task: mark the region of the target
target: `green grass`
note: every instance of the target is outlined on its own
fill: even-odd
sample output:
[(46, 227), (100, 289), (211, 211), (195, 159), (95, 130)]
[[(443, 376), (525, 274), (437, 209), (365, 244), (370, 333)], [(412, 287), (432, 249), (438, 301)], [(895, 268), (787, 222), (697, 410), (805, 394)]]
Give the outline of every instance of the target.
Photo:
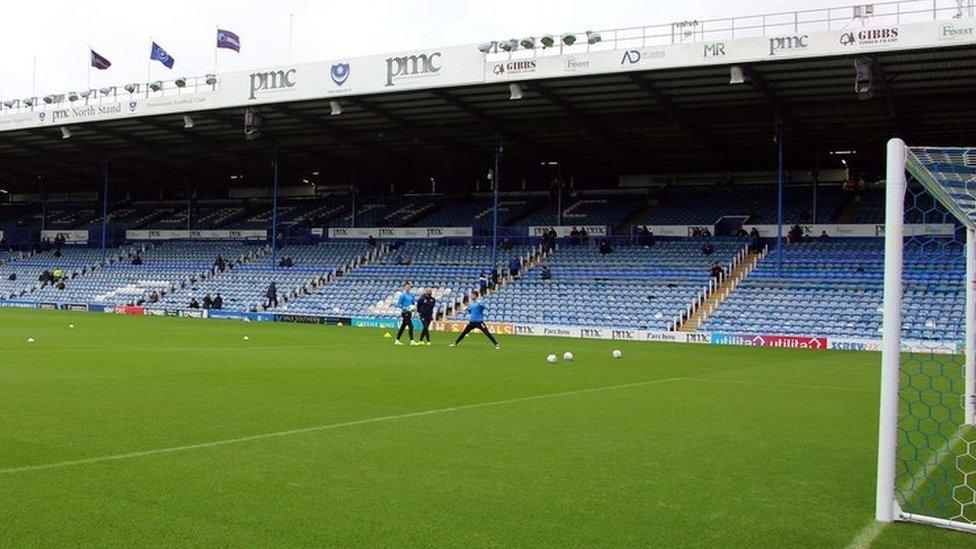
[[(436, 334), (433, 348), (393, 347), (380, 331), (332, 327), (23, 311), (0, 311), (0, 546), (582, 546), (845, 547), (872, 521), (877, 423), (878, 354), (507, 337), (497, 352), (477, 332), (456, 349), (447, 348), (448, 335)], [(900, 524), (884, 528), (876, 547), (973, 547), (976, 537), (932, 528)], [(547, 365), (545, 355), (572, 349), (576, 362)], [(302, 432), (215, 445), (205, 444), (298, 429)], [(121, 459), (87, 461), (136, 452), (150, 452)], [(613, 347), (623, 349), (623, 360), (609, 358)], [(204, 445), (165, 453), (153, 450)]]

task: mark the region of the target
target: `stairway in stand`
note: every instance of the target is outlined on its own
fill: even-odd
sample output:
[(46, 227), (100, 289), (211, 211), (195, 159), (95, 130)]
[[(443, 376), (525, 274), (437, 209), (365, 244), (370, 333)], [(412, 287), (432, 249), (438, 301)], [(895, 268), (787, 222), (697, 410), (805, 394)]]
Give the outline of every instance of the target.
[(761, 253), (749, 252), (744, 260), (738, 263), (729, 275), (711, 293), (680, 327), (678, 331), (689, 332), (696, 331), (707, 318), (724, 302), (741, 280), (753, 270), (760, 259), (765, 256), (765, 251)]

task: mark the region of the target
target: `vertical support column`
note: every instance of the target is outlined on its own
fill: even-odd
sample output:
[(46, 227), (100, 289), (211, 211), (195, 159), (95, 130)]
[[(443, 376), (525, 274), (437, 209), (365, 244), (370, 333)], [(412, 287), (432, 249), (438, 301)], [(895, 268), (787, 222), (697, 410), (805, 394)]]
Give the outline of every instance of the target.
[(812, 175), (813, 183), (812, 215), (813, 217), (811, 222), (815, 224), (819, 222), (817, 217), (818, 213), (818, 200), (820, 176), (820, 151), (815, 151), (814, 166)]
[(562, 199), (563, 184), (562, 171), (562, 161), (561, 159), (557, 161), (557, 173), (558, 195), (557, 226), (561, 226), (563, 222)]
[(503, 144), (500, 136), (496, 136), (496, 140), (493, 175), (493, 209), (492, 232), (492, 267), (497, 269), (498, 265), (497, 255), (498, 247), (498, 217), (501, 156), (503, 152)]
[(272, 244), (271, 265), (272, 271), (277, 270), (277, 215), (278, 211), (277, 207), (278, 197), (279, 158), (279, 152), (277, 147), (273, 148), (272, 176), (272, 229), (271, 234)]
[(976, 229), (967, 227), (966, 256), (966, 296), (965, 315), (966, 321), (965, 336), (965, 422), (970, 425), (976, 425)]
[(350, 167), (350, 177), (351, 199), (351, 227), (355, 228), (357, 225), (357, 193), (355, 184), (354, 171), (351, 165)]
[(776, 249), (777, 261), (777, 269), (781, 274), (783, 263), (782, 249), (783, 231), (783, 218), (784, 180), (784, 148), (783, 127), (782, 120), (778, 118), (777, 123), (776, 137), (778, 152), (778, 164), (777, 213)]
[(107, 159), (103, 161), (102, 171), (103, 181), (102, 204), (102, 217), (101, 238), (102, 260), (103, 264), (107, 259), (107, 238), (108, 216), (108, 196), (109, 174), (109, 164)]
[(876, 506), (876, 520), (888, 523), (895, 519), (895, 486), (899, 392), (899, 379), (901, 344), (901, 314), (903, 294), (902, 280), (904, 235), (904, 199), (907, 182), (905, 175), (907, 148), (901, 139), (893, 139), (888, 142), (887, 153), (885, 239), (885, 252), (882, 359)]

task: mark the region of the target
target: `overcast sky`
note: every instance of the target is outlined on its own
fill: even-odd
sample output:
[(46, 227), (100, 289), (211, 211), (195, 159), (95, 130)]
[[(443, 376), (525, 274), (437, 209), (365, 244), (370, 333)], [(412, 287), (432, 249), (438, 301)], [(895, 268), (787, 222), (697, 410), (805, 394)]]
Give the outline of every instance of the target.
[(661, 0), (382, 0), (269, 0), (159, 0), (152, 2), (128, 0), (96, 0), (92, 2), (52, 0), (42, 3), (5, 1), (0, 21), (0, 99), (31, 96), (34, 55), (37, 59), (36, 88), (37, 96), (85, 88), (88, 76), (89, 46), (114, 63), (108, 71), (91, 70), (93, 87), (146, 80), (151, 36), (177, 60), (172, 72), (154, 62), (152, 79), (199, 75), (213, 71), (216, 26), (233, 31), (241, 36), (242, 53), (219, 51), (219, 73), (289, 63), (289, 14), (293, 16), (292, 62), (302, 62), (441, 46), (467, 44), (521, 36), (662, 24), (683, 20), (703, 19), (845, 5), (827, 0), (786, 0), (776, 3), (753, 0), (693, 0), (685, 2), (665, 2)]

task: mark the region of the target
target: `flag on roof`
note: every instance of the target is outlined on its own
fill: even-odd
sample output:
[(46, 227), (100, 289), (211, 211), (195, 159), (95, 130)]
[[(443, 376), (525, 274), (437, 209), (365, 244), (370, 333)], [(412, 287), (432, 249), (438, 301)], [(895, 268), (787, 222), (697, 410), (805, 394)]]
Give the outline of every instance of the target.
[(174, 66), (175, 60), (163, 49), (157, 43), (153, 42), (151, 52), (150, 59), (158, 61), (171, 70)]
[(239, 36), (236, 33), (218, 28), (217, 31), (217, 48), (230, 49), (236, 52), (240, 52), (241, 45)]
[(99, 70), (106, 70), (111, 66), (111, 62), (106, 58), (99, 54), (93, 50), (90, 50), (90, 60), (91, 66)]

